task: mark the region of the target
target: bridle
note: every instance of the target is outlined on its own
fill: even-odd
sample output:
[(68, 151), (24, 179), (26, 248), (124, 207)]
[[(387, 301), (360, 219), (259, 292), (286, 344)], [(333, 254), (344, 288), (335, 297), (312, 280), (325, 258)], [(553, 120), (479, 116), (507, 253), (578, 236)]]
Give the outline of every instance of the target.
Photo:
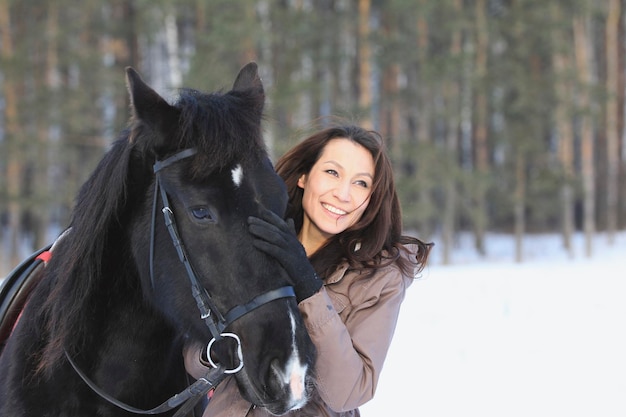
[[(181, 262), (184, 266), (190, 282), (192, 294), (200, 312), (200, 316), (208, 328), (213, 338), (209, 343), (209, 346), (223, 337), (230, 337), (238, 341), (238, 348), (240, 364), (236, 368), (224, 371), (228, 373), (236, 373), (243, 367), (243, 360), (241, 356), (241, 348), (239, 338), (231, 333), (222, 333), (224, 329), (240, 317), (269, 302), (282, 298), (295, 297), (293, 286), (285, 286), (260, 294), (245, 304), (234, 307), (223, 316), (218, 309), (209, 293), (199, 282), (193, 267), (190, 262), (184, 244), (181, 240), (167, 194), (162, 184), (161, 174), (163, 169), (179, 161), (197, 154), (196, 148), (187, 148), (162, 161), (156, 161), (153, 167), (155, 177), (155, 186), (152, 216), (150, 251), (150, 273), (151, 283), (154, 290), (154, 273), (153, 269), (156, 215), (158, 195), (160, 195), (163, 207), (161, 211), (164, 216), (165, 224)], [(209, 349), (206, 354), (213, 365)]]
[[(182, 416), (192, 408), (198, 400), (212, 388), (216, 386), (229, 374), (233, 374), (241, 370), (244, 364), (240, 338), (235, 334), (223, 331), (232, 323), (246, 314), (265, 304), (281, 298), (295, 297), (293, 286), (284, 286), (261, 294), (244, 304), (236, 306), (223, 315), (217, 307), (208, 291), (200, 283), (187, 255), (187, 251), (179, 233), (166, 191), (163, 186), (161, 176), (163, 169), (177, 162), (196, 154), (197, 150), (193, 148), (187, 148), (161, 161), (157, 160), (153, 166), (153, 171), (155, 175), (155, 186), (151, 222), (149, 263), (152, 289), (155, 290), (154, 269), (154, 261), (156, 217), (159, 194), (163, 206), (161, 210), (164, 216), (165, 224), (178, 255), (179, 259), (184, 266), (191, 286), (191, 291), (200, 312), (200, 316), (210, 331), (212, 338), (207, 347), (207, 357), (212, 368), (206, 376), (202, 378), (182, 392), (175, 395), (161, 405), (150, 410), (141, 410), (120, 402), (103, 391), (81, 371), (66, 351), (67, 359), (77, 373), (90, 388), (107, 401), (127, 411), (138, 414), (159, 414), (180, 406), (183, 402), (188, 401), (174, 416)], [(233, 338), (237, 343), (237, 353), (239, 364), (231, 369), (226, 369), (211, 358), (211, 348), (213, 344), (225, 337)]]

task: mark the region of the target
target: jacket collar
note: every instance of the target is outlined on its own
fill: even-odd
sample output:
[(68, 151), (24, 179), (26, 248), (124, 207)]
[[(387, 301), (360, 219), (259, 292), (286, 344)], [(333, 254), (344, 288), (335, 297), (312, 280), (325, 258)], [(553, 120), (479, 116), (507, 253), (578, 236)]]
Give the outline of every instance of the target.
[(333, 284), (338, 282), (342, 280), (345, 275), (346, 271), (348, 270), (349, 266), (347, 261), (343, 261), (331, 275), (326, 280), (326, 284)]

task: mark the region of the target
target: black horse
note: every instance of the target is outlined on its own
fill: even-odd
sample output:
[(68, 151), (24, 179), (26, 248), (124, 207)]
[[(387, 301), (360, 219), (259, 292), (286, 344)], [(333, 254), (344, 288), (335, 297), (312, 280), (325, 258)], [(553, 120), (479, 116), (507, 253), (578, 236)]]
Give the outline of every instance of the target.
[(152, 409), (188, 385), (182, 359), (183, 344), (213, 342), (209, 358), (220, 368), (234, 373), (241, 391), (246, 399), (278, 415), (305, 404), (310, 381), (315, 352), (302, 321), (287, 277), (276, 261), (255, 249), (247, 229), (247, 217), (268, 209), (283, 216), (287, 199), (284, 185), (274, 171), (262, 140), (261, 123), (265, 95), (256, 64), (250, 63), (240, 71), (231, 91), (207, 94), (188, 89), (182, 90), (176, 104), (170, 105), (146, 84), (133, 69), (126, 69), (133, 114), (129, 126), (119, 137), (80, 190), (68, 232), (59, 242), (0, 357), (0, 416), (126, 416), (133, 415), (102, 397), (108, 396), (135, 409)]

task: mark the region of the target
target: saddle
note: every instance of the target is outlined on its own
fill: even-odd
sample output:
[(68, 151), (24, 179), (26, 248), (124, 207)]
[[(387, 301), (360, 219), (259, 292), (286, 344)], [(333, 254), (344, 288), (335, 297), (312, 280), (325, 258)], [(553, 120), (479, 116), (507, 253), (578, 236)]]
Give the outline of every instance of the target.
[(0, 351), (1, 353), (23, 309), (30, 294), (34, 288), (41, 280), (46, 262), (50, 259), (52, 245), (48, 245), (32, 254), (8, 274), (2, 282), (0, 286)]

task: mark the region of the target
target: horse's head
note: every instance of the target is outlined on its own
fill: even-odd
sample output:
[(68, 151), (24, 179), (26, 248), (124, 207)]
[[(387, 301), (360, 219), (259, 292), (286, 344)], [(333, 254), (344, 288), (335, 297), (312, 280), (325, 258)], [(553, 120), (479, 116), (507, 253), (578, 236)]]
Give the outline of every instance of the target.
[[(274, 170), (266, 152), (261, 132), (264, 91), (255, 64), (248, 64), (239, 74), (230, 92), (206, 94), (191, 90), (183, 90), (177, 102), (171, 106), (153, 90), (131, 68), (126, 73), (134, 114), (129, 138), (134, 144), (136, 165), (155, 172), (132, 231), (133, 250), (139, 267), (146, 296), (186, 338), (205, 344), (216, 337), (213, 360), (234, 370), (240, 366), (239, 347), (242, 353), (243, 367), (236, 375), (241, 392), (248, 400), (278, 415), (301, 406), (306, 400), (315, 354), (313, 345), (305, 329), (285, 273), (276, 261), (254, 248), (247, 226), (247, 217), (259, 214), (260, 210), (269, 209), (282, 216), (285, 210), (287, 198), (285, 186)], [(236, 335), (219, 338), (224, 333)], [(201, 318), (201, 308), (206, 317)]]

